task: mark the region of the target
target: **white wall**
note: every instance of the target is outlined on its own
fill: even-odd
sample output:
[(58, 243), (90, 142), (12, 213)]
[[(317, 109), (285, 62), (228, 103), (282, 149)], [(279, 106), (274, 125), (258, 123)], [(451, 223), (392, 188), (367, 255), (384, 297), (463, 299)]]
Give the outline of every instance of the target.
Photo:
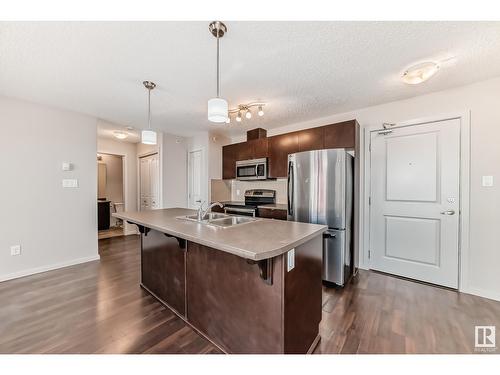
[[(98, 137), (97, 142), (97, 152), (110, 154), (121, 155), (124, 157), (124, 168), (123, 172), (124, 176), (124, 189), (125, 211), (137, 211), (137, 159), (136, 144), (128, 142), (118, 141), (111, 139)], [(124, 222), (124, 230), (126, 235), (137, 233), (136, 226)], [(102, 123), (100, 119), (98, 123)]]
[(188, 139), (183, 137), (176, 136), (164, 133), (162, 137), (162, 164), (163, 198), (162, 202), (163, 208), (180, 207), (187, 207), (187, 161)]
[[(0, 96), (0, 169), (1, 173), (0, 198), (0, 281), (67, 265), (98, 259), (97, 234), (97, 206), (96, 119), (68, 111), (63, 111)], [(80, 186), (74, 189), (63, 189), (61, 181), (65, 178), (77, 178)], [(22, 248), (20, 256), (10, 256), (10, 246), (20, 244)], [(66, 172), (62, 171), (61, 164), (64, 160), (73, 163), (74, 169)]]
[[(301, 129), (324, 125), (356, 118), (362, 127), (380, 126), (384, 122), (401, 122), (414, 119), (453, 114), (460, 114), (470, 111), (471, 140), (470, 199), (470, 242), (468, 259), (462, 259), (466, 266), (465, 279), (460, 290), (500, 300), (500, 241), (497, 234), (500, 227), (500, 114), (499, 108), (500, 98), (500, 77), (493, 79), (431, 94), (419, 96), (409, 99), (366, 108), (278, 128), (267, 130), (270, 136)], [(481, 175), (493, 175), (496, 186), (487, 188), (481, 186)], [(244, 136), (233, 139), (233, 143), (244, 140)], [(361, 148), (362, 154), (360, 158), (364, 159), (362, 143)]]

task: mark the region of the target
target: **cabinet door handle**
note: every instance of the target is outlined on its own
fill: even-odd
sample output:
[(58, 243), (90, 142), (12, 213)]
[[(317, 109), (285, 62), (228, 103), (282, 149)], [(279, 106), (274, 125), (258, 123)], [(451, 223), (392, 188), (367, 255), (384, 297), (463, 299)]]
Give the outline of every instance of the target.
[(453, 210), (447, 210), (440, 213), (440, 214), (444, 215), (448, 215), (448, 216), (456, 214), (455, 213), (455, 211)]

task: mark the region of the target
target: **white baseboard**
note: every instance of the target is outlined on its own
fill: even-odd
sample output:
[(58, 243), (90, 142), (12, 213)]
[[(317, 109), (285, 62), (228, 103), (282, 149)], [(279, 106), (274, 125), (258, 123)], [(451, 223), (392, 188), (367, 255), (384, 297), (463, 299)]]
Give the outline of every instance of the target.
[(500, 301), (500, 292), (488, 290), (486, 290), (479, 288), (469, 287), (468, 287), (461, 289), (460, 292), (464, 293), (478, 296), (498, 301)]
[(4, 275), (0, 275), (0, 282), (1, 282), (18, 278), (36, 274), (53, 270), (70, 266), (88, 262), (93, 261), (101, 259), (98, 253), (96, 255), (88, 257), (80, 258), (64, 262), (54, 264), (40, 267), (33, 268), (9, 274)]

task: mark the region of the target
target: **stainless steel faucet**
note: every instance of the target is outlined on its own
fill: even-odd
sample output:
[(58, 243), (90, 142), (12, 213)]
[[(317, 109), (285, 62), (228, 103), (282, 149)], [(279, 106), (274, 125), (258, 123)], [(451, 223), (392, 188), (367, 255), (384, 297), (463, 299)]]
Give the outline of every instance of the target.
[(201, 203), (197, 213), (197, 219), (198, 221), (202, 221), (205, 216), (211, 209), (212, 208), (218, 205), (218, 206), (222, 208), (224, 207), (222, 203), (218, 202), (215, 202), (208, 206), (206, 210), (203, 210), (203, 203)]

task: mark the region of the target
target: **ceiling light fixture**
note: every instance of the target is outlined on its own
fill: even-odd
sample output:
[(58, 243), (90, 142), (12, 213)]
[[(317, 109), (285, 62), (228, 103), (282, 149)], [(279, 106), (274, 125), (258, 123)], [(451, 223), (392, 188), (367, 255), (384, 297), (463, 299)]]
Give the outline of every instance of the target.
[(237, 108), (229, 109), (228, 112), (228, 117), (226, 121), (226, 123), (230, 123), (230, 119), (231, 115), (236, 114), (236, 121), (241, 123), (242, 119), (242, 113), (244, 113), (246, 119), (251, 119), (252, 115), (251, 108), (256, 107), (258, 107), (258, 114), (261, 118), (264, 114), (263, 108), (266, 104), (267, 103), (259, 102), (250, 102), (252, 103), (244, 104), (240, 104)]
[(143, 84), (148, 91), (148, 130), (142, 130), (141, 137), (141, 143), (151, 145), (157, 145), (157, 133), (151, 129), (151, 92), (156, 86), (155, 82), (148, 81), (144, 81)]
[(422, 83), (426, 81), (432, 77), (439, 69), (439, 65), (434, 62), (423, 62), (425, 63), (418, 64), (407, 69), (403, 74), (401, 78), (407, 84), (413, 85)]
[(208, 120), (212, 122), (220, 123), (226, 121), (228, 117), (228, 104), (226, 100), (220, 97), (220, 84), (219, 43), (219, 39), (224, 36), (227, 31), (226, 25), (219, 21), (215, 21), (209, 24), (209, 30), (216, 39), (217, 41), (217, 94), (216, 98), (208, 99)]
[(114, 132), (113, 133), (114, 137), (116, 137), (118, 139), (123, 140), (127, 138), (128, 136), (129, 135), (125, 132), (121, 131), (116, 131)]

